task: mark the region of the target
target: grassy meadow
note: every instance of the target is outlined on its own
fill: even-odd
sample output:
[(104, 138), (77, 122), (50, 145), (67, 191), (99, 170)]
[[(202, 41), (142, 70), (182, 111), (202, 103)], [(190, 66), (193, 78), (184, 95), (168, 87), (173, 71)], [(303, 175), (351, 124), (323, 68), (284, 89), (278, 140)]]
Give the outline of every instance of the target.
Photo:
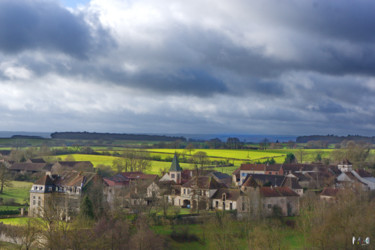
[(0, 219), (0, 223), (7, 224), (5, 225), (22, 226), (27, 225), (28, 220), (32, 218), (26, 217), (16, 217), (14, 218), (4, 218)]
[[(8, 202), (12, 200), (17, 203), (22, 204), (23, 204), (29, 201), (29, 192), (31, 188), (32, 184), (31, 182), (13, 181), (12, 180), (11, 185), (13, 186), (7, 187), (6, 186), (2, 194), (0, 194), (0, 198), (2, 198), (4, 202)], [(0, 208), (1, 210), (1, 205)]]

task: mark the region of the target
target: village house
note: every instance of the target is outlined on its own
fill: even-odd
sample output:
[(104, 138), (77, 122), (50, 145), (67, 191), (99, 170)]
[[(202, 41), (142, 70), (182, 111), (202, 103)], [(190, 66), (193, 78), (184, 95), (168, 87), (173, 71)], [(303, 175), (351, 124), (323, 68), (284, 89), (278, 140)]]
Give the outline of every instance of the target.
[(29, 159), (25, 162), (28, 163), (46, 163), (46, 161), (42, 158), (35, 158), (33, 159)]
[(278, 207), (281, 208), (281, 214), (284, 216), (291, 216), (298, 215), (299, 211), (299, 195), (288, 187), (262, 187), (259, 189), (262, 200), (262, 205), (265, 212), (266, 216), (272, 215), (274, 207)]
[(360, 187), (364, 190), (375, 190), (375, 177), (373, 177), (370, 173), (363, 169), (359, 169), (353, 170), (352, 164), (349, 160), (345, 160), (338, 165), (339, 170), (340, 168), (341, 174), (337, 176), (336, 181), (336, 186), (341, 188), (348, 187)]
[(336, 200), (337, 196), (340, 191), (341, 190), (337, 188), (325, 187), (321, 193), (319, 195), (320, 199), (326, 201), (331, 202), (335, 200)]
[(95, 170), (92, 163), (89, 161), (59, 161), (52, 165), (51, 172), (54, 174), (60, 174), (67, 171), (71, 171), (73, 170), (78, 171), (91, 172), (95, 172)]
[[(98, 179), (95, 173), (90, 173), (72, 171), (66, 172), (61, 175), (53, 175), (49, 173), (43, 176), (32, 185), (30, 192), (30, 201), (29, 216), (32, 217), (42, 216), (47, 209), (58, 209), (62, 219), (68, 220), (71, 216), (77, 214), (79, 210), (81, 199), (94, 179)], [(50, 205), (49, 201), (54, 202)], [(53, 207), (48, 207), (53, 204)]]
[(303, 188), (299, 185), (298, 180), (296, 177), (292, 176), (268, 175), (264, 174), (248, 174), (244, 182), (241, 186), (252, 186), (249, 184), (253, 182), (255, 183), (259, 186), (280, 187), (288, 187), (301, 196), (303, 195)]
[(228, 187), (231, 187), (232, 185), (232, 177), (230, 175), (216, 171), (210, 173), (206, 175), (212, 177), (216, 180), (216, 181), (225, 185)]
[(299, 195), (288, 187), (261, 187), (256, 185), (256, 183), (252, 183), (252, 185), (242, 188), (243, 192), (242, 199), (239, 206), (237, 210), (239, 217), (251, 216), (267, 216), (276, 215), (277, 211), (282, 216), (291, 216), (298, 215), (299, 211)]
[(119, 173), (109, 178), (103, 178), (104, 186), (104, 192), (105, 198), (111, 208), (113, 209), (117, 207), (129, 207), (135, 205), (139, 205), (143, 204), (147, 205), (147, 189), (153, 182), (157, 181), (158, 175), (145, 174), (141, 172), (122, 172), (124, 173)]
[(232, 177), (232, 181), (235, 185), (239, 186), (243, 185), (242, 184), (245, 180), (248, 174), (259, 174), (266, 175), (264, 174), (273, 175), (281, 175), (281, 176), (285, 173), (281, 164), (275, 164), (271, 165), (265, 164), (242, 164), (238, 169), (233, 172)]
[(14, 163), (8, 168), (10, 172), (17, 173), (25, 174), (44, 173), (51, 171), (52, 165), (53, 164), (43, 163), (32, 163), (25, 162), (21, 163)]
[(176, 206), (186, 207), (195, 209), (199, 208), (200, 209), (208, 209), (212, 208), (210, 200), (217, 190), (221, 188), (226, 188), (226, 185), (218, 182), (213, 177), (205, 176), (195, 176), (186, 183), (182, 185), (180, 190), (180, 195), (174, 196), (169, 196), (168, 201)]
[(241, 196), (241, 190), (237, 188), (231, 188), (233, 189), (225, 188), (219, 188), (214, 194), (211, 198), (212, 202), (211, 206), (213, 209), (222, 210), (237, 210), (237, 207), (240, 205), (242, 197)]
[(287, 175), (288, 177), (292, 177), (297, 178), (298, 184), (303, 188), (308, 188), (312, 180), (311, 179), (312, 177), (307, 174), (300, 173), (296, 172), (294, 172)]

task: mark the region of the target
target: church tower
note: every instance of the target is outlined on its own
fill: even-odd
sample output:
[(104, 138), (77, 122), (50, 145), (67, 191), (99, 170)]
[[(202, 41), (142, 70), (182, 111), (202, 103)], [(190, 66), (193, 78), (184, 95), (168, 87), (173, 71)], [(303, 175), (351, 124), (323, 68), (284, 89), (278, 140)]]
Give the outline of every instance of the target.
[(175, 181), (176, 184), (181, 184), (181, 176), (182, 168), (180, 166), (178, 160), (176, 152), (175, 154), (169, 171), (170, 179), (174, 181)]

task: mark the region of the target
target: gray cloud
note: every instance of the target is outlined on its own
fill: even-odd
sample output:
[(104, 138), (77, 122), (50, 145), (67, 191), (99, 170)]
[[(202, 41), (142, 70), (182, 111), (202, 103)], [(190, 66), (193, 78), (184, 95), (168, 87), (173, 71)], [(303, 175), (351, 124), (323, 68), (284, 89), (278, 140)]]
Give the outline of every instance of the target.
[[(67, 54), (77, 58), (85, 58), (97, 41), (94, 41), (92, 32), (89, 26), (85, 21), (82, 16), (73, 14), (53, 1), (39, 0), (34, 1), (28, 0), (18, 1), (4, 0), (0, 2), (0, 51), (9, 54), (13, 54), (28, 50), (44, 50), (49, 51), (53, 50)], [(98, 26), (99, 35), (106, 37), (105, 31)]]
[[(212, 5), (210, 1), (192, 1), (173, 4), (169, 1), (142, 0), (127, 4), (116, 0), (95, 0), (86, 8), (70, 11), (52, 1), (5, 1), (0, 3), (0, 85), (7, 94), (0, 104), (0, 110), (8, 115), (9, 122), (0, 126), (22, 126), (24, 118), (34, 115), (41, 119), (45, 118), (54, 129), (115, 131), (146, 132), (193, 132), (284, 133), (288, 134), (311, 133), (372, 133), (375, 108), (375, 68), (375, 17), (372, 12), (375, 3), (362, 0), (355, 4), (350, 1), (331, 2), (313, 1), (249, 1), (234, 1)], [(39, 127), (36, 119), (32, 129)]]

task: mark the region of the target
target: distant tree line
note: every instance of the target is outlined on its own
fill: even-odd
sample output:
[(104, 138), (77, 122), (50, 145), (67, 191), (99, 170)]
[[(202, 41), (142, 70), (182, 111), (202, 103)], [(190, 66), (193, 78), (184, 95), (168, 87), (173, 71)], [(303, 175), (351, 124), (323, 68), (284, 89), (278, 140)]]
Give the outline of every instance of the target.
[(75, 132), (56, 132), (51, 134), (51, 138), (58, 139), (68, 139), (91, 140), (133, 140), (156, 141), (173, 141), (177, 140), (186, 141), (186, 138), (182, 137), (181, 137), (154, 135), (129, 134), (107, 133)]
[(375, 137), (369, 137), (357, 135), (340, 136), (332, 135), (313, 135), (309, 136), (301, 136), (297, 137), (296, 142), (299, 143), (306, 143), (310, 141), (321, 141), (329, 144), (340, 143), (344, 141), (345, 140), (350, 140), (358, 142), (361, 141), (361, 142), (365, 142), (373, 144), (375, 143)]

